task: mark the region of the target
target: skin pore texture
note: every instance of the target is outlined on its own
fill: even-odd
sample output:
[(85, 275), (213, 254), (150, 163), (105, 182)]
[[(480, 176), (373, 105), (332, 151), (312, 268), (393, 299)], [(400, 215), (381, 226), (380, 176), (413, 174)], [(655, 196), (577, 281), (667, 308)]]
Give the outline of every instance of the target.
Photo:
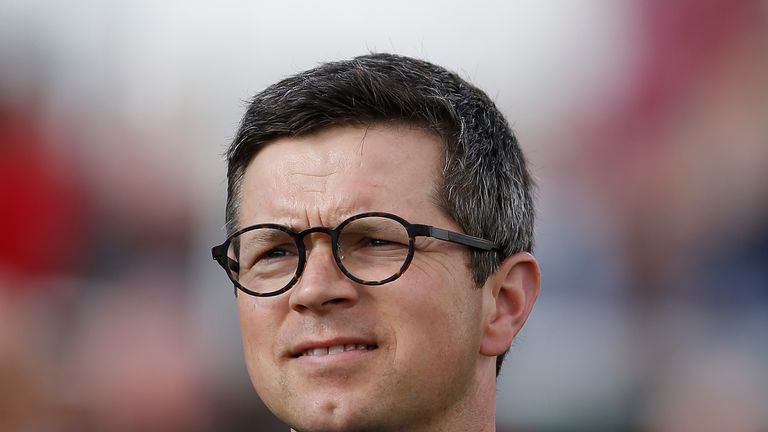
[[(505, 351), (529, 314), (539, 290), (539, 269), (532, 255), (522, 252), (507, 258), (481, 289), (476, 287), (467, 266), (467, 250), (463, 246), (428, 238), (417, 239), (415, 256), (408, 270), (397, 280), (381, 286), (361, 286), (345, 277), (333, 261), (329, 236), (314, 233), (306, 239), (308, 261), (300, 281), (283, 295), (261, 298), (240, 294), (237, 299), (247, 368), (258, 394), (275, 415), (298, 431), (467, 431), (495, 431), (495, 356)], [(441, 139), (427, 130), (405, 126), (374, 126), (367, 128), (349, 126), (329, 129), (307, 135), (277, 139), (260, 150), (245, 171), (238, 221), (241, 227), (259, 223), (278, 223), (300, 230), (313, 226), (334, 227), (348, 216), (367, 211), (382, 211), (396, 214), (410, 221), (460, 231), (459, 227), (437, 207), (433, 198), (443, 158)], [(316, 356), (300, 355), (310, 349), (353, 345), (342, 353)]]

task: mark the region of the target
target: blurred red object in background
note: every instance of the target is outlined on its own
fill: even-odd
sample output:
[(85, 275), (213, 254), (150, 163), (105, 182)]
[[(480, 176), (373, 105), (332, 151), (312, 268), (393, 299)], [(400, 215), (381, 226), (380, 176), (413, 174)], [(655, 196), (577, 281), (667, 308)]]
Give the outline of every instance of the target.
[[(84, 244), (84, 191), (74, 166), (53, 152), (43, 133), (35, 115), (22, 110), (3, 107), (0, 111), (0, 273), (7, 280), (27, 280), (69, 273), (77, 269)], [(4, 288), (13, 291), (28, 289), (29, 284), (8, 283)]]

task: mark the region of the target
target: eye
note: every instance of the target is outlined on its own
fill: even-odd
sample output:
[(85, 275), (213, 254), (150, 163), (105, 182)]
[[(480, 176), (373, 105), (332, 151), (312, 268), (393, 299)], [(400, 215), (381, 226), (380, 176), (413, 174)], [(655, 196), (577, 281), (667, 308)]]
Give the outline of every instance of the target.
[(381, 246), (385, 246), (393, 244), (394, 242), (382, 239), (372, 238), (368, 238), (367, 240), (368, 246), (376, 247)]
[(385, 250), (406, 248), (407, 244), (397, 240), (389, 240), (380, 238), (370, 237), (364, 238), (363, 247), (375, 249), (381, 249)]
[(276, 259), (290, 256), (294, 254), (294, 252), (289, 250), (285, 248), (275, 248), (266, 252), (262, 255), (260, 259)]

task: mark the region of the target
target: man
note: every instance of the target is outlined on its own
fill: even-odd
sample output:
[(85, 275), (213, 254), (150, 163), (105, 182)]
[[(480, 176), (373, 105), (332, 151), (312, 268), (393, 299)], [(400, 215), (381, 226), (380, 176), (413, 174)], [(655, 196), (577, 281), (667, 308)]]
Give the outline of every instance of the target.
[(255, 389), (270, 410), (296, 431), (495, 431), (495, 381), (504, 355), (528, 316), (539, 291), (539, 268), (531, 252), (533, 229), (532, 183), (519, 147), (505, 119), (485, 93), (442, 68), (423, 61), (389, 54), (373, 54), (327, 64), (285, 79), (256, 95), (250, 104), (228, 153), (227, 241), (212, 251), (235, 284), (246, 362)]

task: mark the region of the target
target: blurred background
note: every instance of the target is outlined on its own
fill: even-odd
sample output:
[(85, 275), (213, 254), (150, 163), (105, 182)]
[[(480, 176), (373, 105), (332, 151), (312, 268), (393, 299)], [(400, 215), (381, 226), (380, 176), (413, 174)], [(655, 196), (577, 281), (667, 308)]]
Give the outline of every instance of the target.
[(543, 269), (543, 290), (530, 321), (513, 346), (498, 384), (499, 431), (768, 431), (768, 0), (474, 1), (311, 2), (189, 1), (0, 0), (0, 431), (285, 431), (257, 400), (243, 365), (232, 287), (210, 256), (210, 246), (224, 239), (225, 166), (222, 156), (251, 95), (278, 79), (325, 61), (381, 50), (420, 57), (450, 68), (487, 91), (513, 124), (538, 180), (537, 255)]

